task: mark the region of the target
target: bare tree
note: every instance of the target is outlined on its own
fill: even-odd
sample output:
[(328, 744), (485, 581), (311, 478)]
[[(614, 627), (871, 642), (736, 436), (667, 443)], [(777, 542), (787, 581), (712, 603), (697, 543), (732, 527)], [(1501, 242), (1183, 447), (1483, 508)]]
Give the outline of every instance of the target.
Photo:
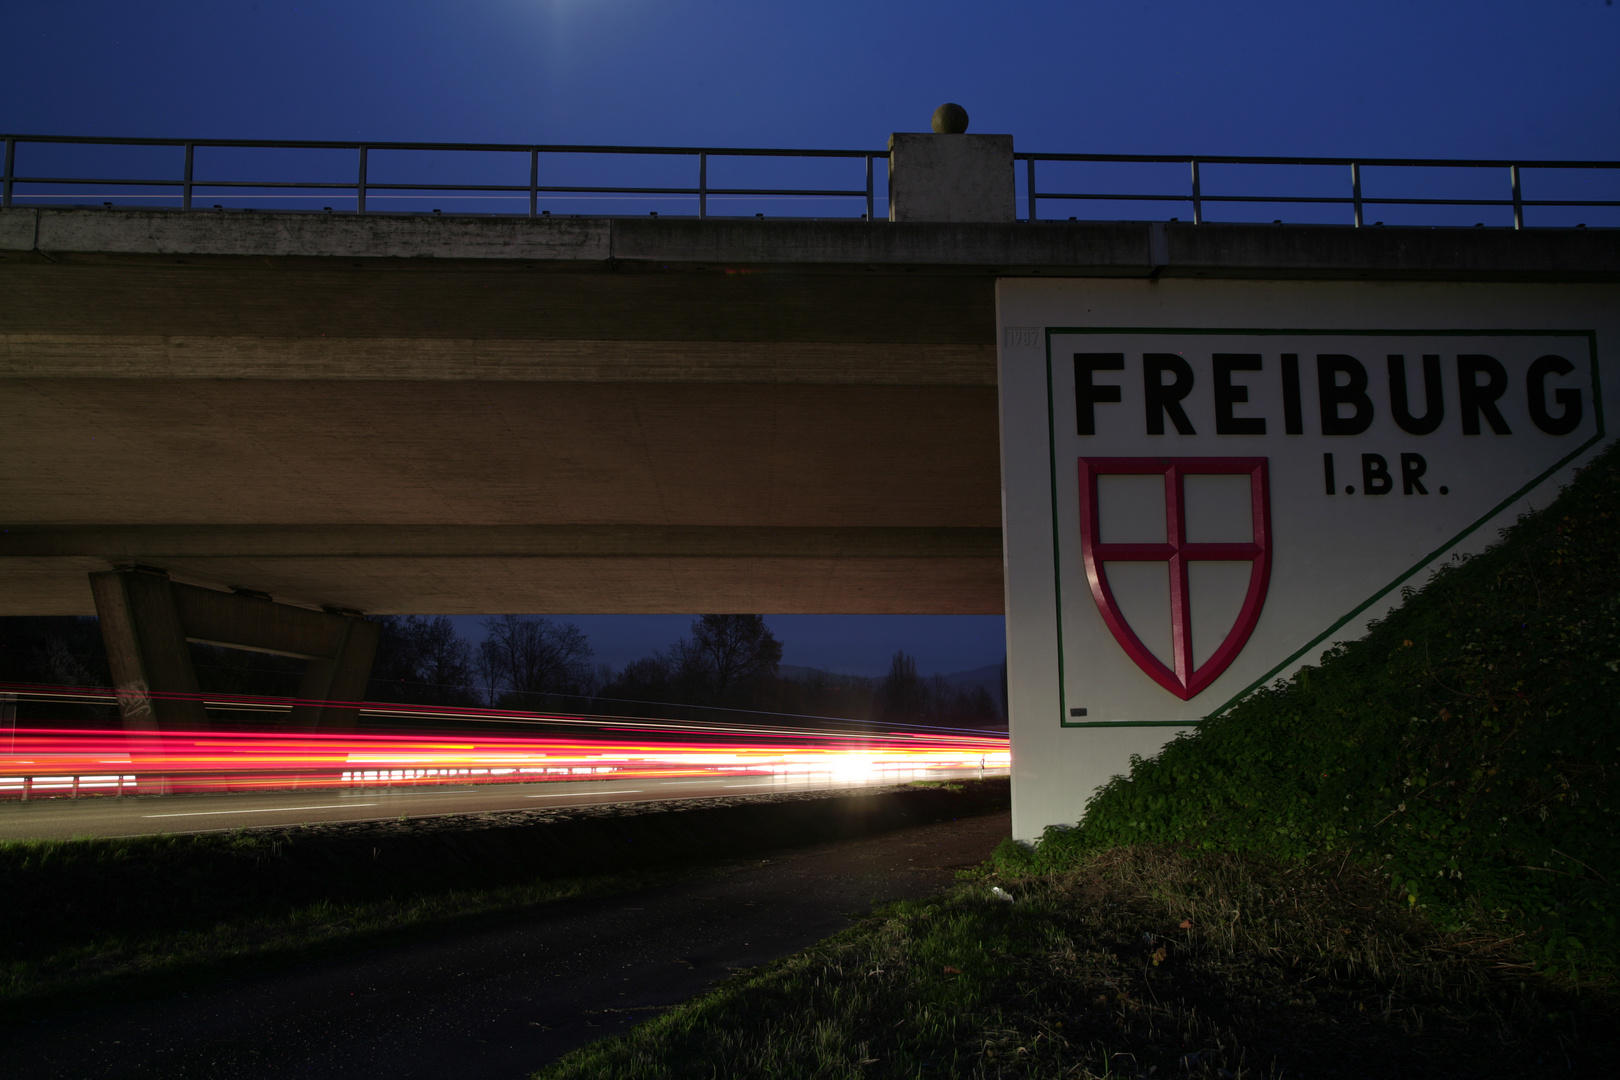
[(373, 616), (381, 630), (368, 696), (376, 700), (452, 705), (476, 704), (478, 700), (475, 681), (473, 652), (469, 644), (456, 633), (453, 622), (447, 616)]
[(902, 650), (893, 655), (889, 672), (876, 691), (874, 704), (877, 715), (888, 721), (956, 726), (979, 726), (994, 723), (999, 719), (993, 698), (983, 686), (958, 686), (946, 676), (937, 674), (925, 679), (917, 675), (915, 660)]
[(590, 662), (593, 652), (584, 634), (572, 623), (556, 623), (536, 616), (506, 615), (484, 619), (487, 639), (479, 649), (478, 671), (489, 690), (492, 704), (508, 694), (576, 694), (587, 688), (594, 675)]
[[(13, 616), (0, 618), (0, 682), (53, 684), (63, 686), (109, 686), (111, 681), (98, 620), (93, 617)], [(61, 719), (105, 721), (118, 714), (107, 706), (64, 702), (34, 702), (22, 707), (27, 719)], [(15, 716), (16, 704), (4, 706)]]
[(927, 703), (927, 688), (917, 674), (914, 658), (900, 650), (892, 656), (890, 670), (878, 690), (878, 713), (883, 719), (912, 721), (921, 718)]
[(474, 660), (474, 668), (479, 685), (484, 689), (484, 701), (492, 706), (496, 703), (504, 679), (501, 653), (499, 646), (487, 639), (479, 643)]
[(673, 702), (676, 698), (671, 660), (663, 653), (655, 652), (650, 655), (627, 663), (616, 675), (607, 680), (600, 692), (602, 697), (621, 700), (651, 702)]
[(783, 650), (782, 644), (773, 636), (760, 615), (708, 614), (693, 622), (690, 642), (677, 646), (687, 673), (701, 677), (708, 703), (721, 706), (754, 704), (752, 699), (777, 673)]

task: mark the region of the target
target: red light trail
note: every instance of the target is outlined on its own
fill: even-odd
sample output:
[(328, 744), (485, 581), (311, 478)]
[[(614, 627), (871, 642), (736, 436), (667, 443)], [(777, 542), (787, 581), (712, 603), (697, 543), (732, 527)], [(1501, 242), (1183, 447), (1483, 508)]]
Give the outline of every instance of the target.
[[(546, 781), (582, 778), (720, 777), (744, 775), (822, 777), (854, 783), (909, 778), (936, 770), (1009, 767), (1006, 736), (950, 729), (880, 730), (849, 722), (845, 731), (725, 723), (688, 723), (628, 717), (591, 717), (367, 703), (362, 714), (443, 723), (437, 730), (337, 732), (277, 731), (271, 725), (204, 731), (143, 731), (22, 727), (0, 733), (0, 798), (106, 794), (209, 792)], [(98, 688), (7, 687), (29, 698), (112, 703), (112, 692)], [(211, 706), (267, 712), (286, 710), (287, 700), (231, 698), (208, 702)], [(494, 723), (544, 725), (551, 732), (509, 735), (486, 727)]]

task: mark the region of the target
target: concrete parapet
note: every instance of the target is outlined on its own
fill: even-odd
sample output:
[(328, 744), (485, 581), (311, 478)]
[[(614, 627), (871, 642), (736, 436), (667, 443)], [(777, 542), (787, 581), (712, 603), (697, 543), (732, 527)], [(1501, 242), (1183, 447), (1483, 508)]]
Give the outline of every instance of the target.
[(610, 257), (608, 219), (559, 217), (480, 218), (413, 215), (221, 212), (162, 210), (60, 210), (45, 208), (15, 208), (0, 212), (0, 251), (91, 252), (114, 254), (211, 255), (273, 257), (524, 259), (577, 261), (605, 260)]
[(889, 219), (894, 222), (1012, 222), (1016, 220), (1012, 135), (893, 133), (889, 142)]
[[(96, 210), (19, 207), (0, 211), (0, 268), (16, 271), (52, 263), (126, 267), (144, 264), (326, 270), (351, 274), (387, 267), (428, 274), (488, 269), (524, 274), (538, 269), (590, 274), (634, 272), (726, 273), (744, 267), (789, 269), (795, 272), (947, 276), (1111, 276), (1472, 280), (1614, 280), (1620, 277), (1620, 229), (1507, 229), (1089, 221), (1013, 221), (1010, 165), (1004, 217), (992, 219), (875, 221), (821, 219), (480, 217), (284, 212), (253, 214), (141, 209)], [(995, 136), (917, 135), (917, 139), (975, 139)]]

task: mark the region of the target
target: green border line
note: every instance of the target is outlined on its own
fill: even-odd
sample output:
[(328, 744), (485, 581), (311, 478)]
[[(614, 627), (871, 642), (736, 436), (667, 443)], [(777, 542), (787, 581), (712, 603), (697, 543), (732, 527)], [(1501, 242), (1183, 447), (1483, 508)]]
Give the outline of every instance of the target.
[(1058, 685), (1060, 701), (1060, 715), (1066, 722), (1067, 716), (1063, 635), (1062, 578), (1061, 545), (1059, 539), (1058, 515), (1056, 510), (1058, 497), (1056, 476), (1054, 399), (1052, 391), (1051, 338), (1048, 331), (1046, 353), (1046, 382), (1049, 437), (1049, 471), (1052, 533), (1054, 564), (1054, 583), (1056, 635), (1058, 658)]
[[(1060, 727), (1068, 728), (1196, 727), (1203, 721), (1221, 715), (1319, 644), (1596, 444), (1606, 436), (1596, 330), (1365, 329), (1282, 329), (1126, 327), (1046, 327), (1046, 381), (1049, 445), (1049, 470), (1054, 563), (1060, 708)], [(1234, 335), (1259, 336), (1382, 336), (1583, 337), (1587, 339), (1596, 434), (1501, 501), (1459, 533), (1447, 540), (1278, 664), (1201, 719), (1176, 721), (1069, 721), (1066, 697), (1062, 594), (1062, 549), (1059, 540), (1055, 421), (1052, 381), (1052, 337), (1087, 334)]]

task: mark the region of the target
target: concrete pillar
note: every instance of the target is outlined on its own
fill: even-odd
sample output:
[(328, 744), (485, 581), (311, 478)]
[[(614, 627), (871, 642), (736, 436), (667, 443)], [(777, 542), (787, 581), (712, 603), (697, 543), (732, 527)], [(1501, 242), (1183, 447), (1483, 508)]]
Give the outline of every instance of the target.
[(363, 699), (375, 657), (380, 631), (378, 626), (349, 613), (331, 613), (330, 618), (342, 620), (338, 633), (340, 639), (335, 656), (312, 658), (308, 663), (298, 694), (300, 700), (309, 703), (295, 705), (290, 722), (295, 726), (327, 730), (354, 727), (359, 709), (355, 704)]
[(889, 219), (896, 222), (1012, 222), (1016, 220), (1012, 135), (894, 133), (889, 140)]
[(125, 726), (132, 729), (202, 728), (208, 725), (189, 651), (190, 641), (299, 658), (308, 662), (290, 720), (297, 727), (329, 729), (353, 726), (368, 682), (380, 629), (352, 611), (317, 610), (273, 602), (268, 595), (245, 590), (230, 592), (171, 582), (162, 570), (130, 568), (89, 575)]
[(208, 721), (199, 691), (187, 641), (167, 574), (160, 570), (133, 568), (89, 574), (90, 582), (121, 713), (126, 729), (155, 731), (158, 727), (205, 729)]

